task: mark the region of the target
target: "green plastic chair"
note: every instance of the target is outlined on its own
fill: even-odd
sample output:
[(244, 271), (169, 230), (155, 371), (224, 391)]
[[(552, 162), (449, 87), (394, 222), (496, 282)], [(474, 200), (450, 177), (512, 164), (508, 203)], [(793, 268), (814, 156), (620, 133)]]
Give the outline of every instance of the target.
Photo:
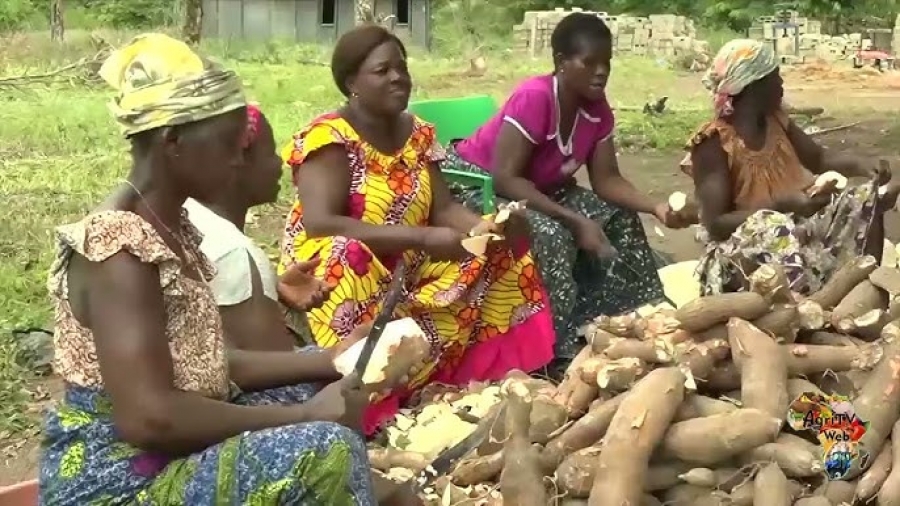
[[(468, 137), (491, 118), (498, 110), (495, 100), (488, 94), (468, 97), (426, 100), (409, 104), (409, 112), (435, 125), (437, 140), (443, 145), (448, 145), (451, 141)], [(493, 179), (488, 175), (482, 175), (450, 169), (446, 169), (441, 172), (449, 182), (480, 187), (483, 197), (483, 214), (492, 214), (496, 209)]]

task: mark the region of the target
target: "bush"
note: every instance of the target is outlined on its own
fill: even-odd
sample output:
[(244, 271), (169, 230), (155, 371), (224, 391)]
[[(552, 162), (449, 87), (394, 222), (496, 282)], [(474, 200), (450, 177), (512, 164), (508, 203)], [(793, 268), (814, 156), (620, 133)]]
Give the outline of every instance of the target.
[(177, 2), (162, 0), (131, 0), (125, 1), (95, 0), (81, 0), (85, 7), (94, 11), (102, 24), (109, 27), (118, 28), (142, 28), (166, 25), (171, 25), (175, 19)]
[(0, 3), (0, 30), (4, 31), (22, 29), (27, 27), (42, 17), (46, 17), (47, 9), (39, 9), (33, 0), (2, 0)]

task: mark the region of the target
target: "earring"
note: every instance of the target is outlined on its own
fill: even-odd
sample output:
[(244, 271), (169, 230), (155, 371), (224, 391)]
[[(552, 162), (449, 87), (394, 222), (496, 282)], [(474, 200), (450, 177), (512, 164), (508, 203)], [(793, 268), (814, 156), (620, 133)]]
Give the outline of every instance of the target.
[(351, 92), (350, 97), (353, 98), (357, 98), (358, 96), (359, 95), (355, 92)]

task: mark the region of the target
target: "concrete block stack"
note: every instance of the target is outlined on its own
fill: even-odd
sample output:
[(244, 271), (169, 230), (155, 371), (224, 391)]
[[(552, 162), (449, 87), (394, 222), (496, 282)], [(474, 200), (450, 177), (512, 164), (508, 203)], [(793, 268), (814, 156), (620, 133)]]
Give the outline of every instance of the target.
[[(611, 30), (614, 41), (614, 48), (617, 53), (627, 53), (639, 55), (671, 56), (708, 50), (708, 43), (696, 38), (696, 29), (693, 21), (682, 16), (667, 14), (658, 14), (644, 17), (621, 15), (611, 15), (605, 12), (590, 12), (604, 20)], [(584, 12), (580, 9), (574, 8), (568, 11), (558, 8), (552, 11), (529, 11), (525, 13), (523, 23), (514, 27), (514, 37), (516, 49), (536, 54), (549, 52), (550, 35), (558, 22), (563, 18), (573, 12)]]
[[(891, 44), (891, 51), (895, 53), (900, 49), (900, 15), (897, 19), (893, 30), (877, 30), (878, 44), (870, 38), (860, 33), (853, 33), (834, 36), (821, 33), (821, 22), (799, 16), (795, 11), (788, 11), (789, 15), (759, 17), (748, 31), (748, 37), (771, 42), (786, 64), (813, 58), (833, 62), (851, 58), (861, 48), (865, 50), (875, 48), (887, 50), (887, 44)], [(784, 23), (794, 25), (786, 27)]]
[(895, 22), (892, 33), (891, 48), (892, 53), (896, 55), (896, 54), (900, 53), (900, 15), (898, 15), (895, 20)]

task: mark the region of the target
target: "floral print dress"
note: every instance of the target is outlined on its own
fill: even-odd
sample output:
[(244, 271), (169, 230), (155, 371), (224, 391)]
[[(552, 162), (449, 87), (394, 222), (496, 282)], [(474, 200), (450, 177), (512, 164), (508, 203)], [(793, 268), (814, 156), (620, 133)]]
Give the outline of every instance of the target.
[[(514, 248), (495, 248), (485, 256), (471, 256), (460, 261), (435, 261), (419, 250), (402, 253), (407, 270), (405, 297), (397, 309), (398, 316), (414, 317), (431, 343), (431, 358), (406, 384), (370, 407), (365, 420), (367, 433), (374, 433), (381, 423), (393, 415), (406, 396), (432, 381), (455, 384), (503, 378), (512, 368), (531, 372), (545, 366), (552, 359), (554, 335), (546, 295), (526, 243)], [(432, 205), (432, 174), (428, 167), (444, 160), (444, 150), (435, 140), (434, 126), (413, 117), (413, 130), (404, 146), (397, 153), (381, 153), (357, 134), (350, 124), (335, 112), (319, 117), (292, 138), (282, 156), (296, 172), (310, 154), (327, 146), (341, 146), (347, 153), (351, 181), (346, 202), (346, 216), (373, 225), (428, 226)], [(336, 344), (360, 324), (373, 320), (380, 310), (394, 268), (401, 256), (376, 256), (364, 242), (346, 236), (308, 237), (303, 224), (303, 202), (296, 200), (287, 221), (279, 273), (295, 262), (321, 258), (315, 274), (336, 287), (325, 303), (307, 314), (316, 344), (326, 348)]]
[[(90, 215), (81, 222), (58, 229), (59, 251), (48, 282), (56, 313), (54, 369), (66, 383), (64, 400), (46, 419), (40, 473), (40, 503), (54, 506), (117, 505), (323, 505), (375, 505), (364, 441), (360, 435), (338, 424), (322, 422), (296, 424), (241, 434), (194, 454), (178, 458), (142, 450), (123, 441), (117, 434), (110, 397), (106, 394), (91, 330), (80, 325), (69, 304), (67, 275), (70, 258), (77, 253), (92, 262), (101, 262), (123, 250), (158, 268), (167, 317), (166, 331), (172, 356), (175, 389), (245, 405), (304, 403), (317, 391), (313, 385), (301, 385), (241, 394), (229, 380), (222, 329), (215, 300), (207, 284), (182, 274), (181, 260), (167, 246), (150, 224), (132, 212), (105, 211)], [(183, 213), (180, 234), (189, 256), (195, 258), (205, 279), (211, 279), (214, 269), (199, 251), (200, 236)]]
[(789, 137), (791, 121), (786, 113), (779, 111), (767, 118), (766, 139), (761, 150), (750, 149), (731, 124), (724, 119), (718, 118), (702, 125), (686, 144), (687, 155), (682, 161), (682, 170), (693, 177), (691, 154), (696, 146), (711, 138), (717, 138), (728, 160), (731, 189), (735, 210), (754, 211), (725, 241), (712, 241), (707, 231), (701, 228), (697, 239), (707, 247), (698, 269), (702, 293), (706, 295), (715, 294), (742, 288), (745, 278), (743, 270), (765, 264), (778, 264), (783, 266), (793, 291), (804, 295), (818, 290), (842, 264), (865, 251), (870, 228), (875, 216), (878, 197), (877, 184), (873, 182), (858, 186), (851, 186), (832, 198), (829, 204), (810, 218), (768, 210), (773, 201), (785, 194), (805, 191), (816, 179), (803, 165)]

